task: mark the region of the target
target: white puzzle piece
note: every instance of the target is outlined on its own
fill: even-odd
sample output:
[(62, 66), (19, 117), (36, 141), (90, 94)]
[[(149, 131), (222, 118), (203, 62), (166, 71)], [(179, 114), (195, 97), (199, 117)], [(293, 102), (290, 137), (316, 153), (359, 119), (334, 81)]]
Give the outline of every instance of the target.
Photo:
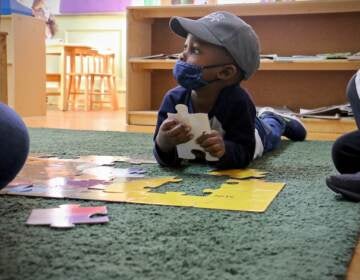
[(205, 152), (203, 148), (198, 144), (196, 143), (196, 139), (204, 133), (210, 133), (211, 130), (208, 117), (206, 113), (197, 113), (189, 114), (187, 106), (183, 104), (179, 104), (175, 107), (177, 111), (177, 114), (172, 113), (168, 113), (168, 117), (170, 117), (187, 124), (191, 127), (191, 132), (194, 136), (193, 139), (185, 143), (177, 145), (177, 152), (179, 157), (185, 159), (195, 159), (195, 155), (191, 151), (196, 150), (206, 153), (206, 161), (218, 161), (218, 158), (212, 156), (207, 152)]

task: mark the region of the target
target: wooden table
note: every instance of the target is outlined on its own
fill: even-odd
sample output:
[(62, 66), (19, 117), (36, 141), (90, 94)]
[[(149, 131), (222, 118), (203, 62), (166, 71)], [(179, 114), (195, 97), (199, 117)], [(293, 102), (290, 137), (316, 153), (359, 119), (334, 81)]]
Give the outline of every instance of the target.
[(7, 86), (7, 54), (6, 39), (7, 33), (5, 32), (0, 32), (0, 102), (2, 102), (6, 104), (8, 103)]
[(67, 74), (75, 71), (76, 66), (75, 63), (75, 58), (77, 54), (94, 49), (90, 46), (83, 45), (65, 44), (52, 44), (46, 46), (46, 55), (55, 55), (60, 57), (59, 71), (60, 79), (60, 96), (59, 109), (63, 111), (68, 110), (67, 97), (66, 95), (67, 91)]

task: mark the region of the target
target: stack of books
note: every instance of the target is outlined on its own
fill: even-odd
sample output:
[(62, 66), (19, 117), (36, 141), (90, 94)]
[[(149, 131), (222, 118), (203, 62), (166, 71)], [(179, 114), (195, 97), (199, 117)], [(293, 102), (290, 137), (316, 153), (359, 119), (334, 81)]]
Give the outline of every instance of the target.
[[(349, 103), (346, 104), (327, 106), (317, 108), (309, 109), (300, 108), (299, 112), (295, 112), (285, 106), (279, 107), (273, 107), (276, 112), (284, 114), (293, 115), (299, 117), (305, 118), (328, 119), (337, 119), (349, 117), (353, 117), (353, 112), (351, 107)], [(258, 113), (263, 107), (256, 107)]]
[(306, 109), (300, 108), (300, 112), (297, 115), (301, 117), (308, 118), (329, 119), (339, 119), (345, 117), (353, 117), (353, 112), (351, 107), (349, 103), (344, 104), (328, 106), (311, 109)]
[(262, 59), (269, 59), (275, 61), (283, 62), (296, 61), (320, 61), (338, 59), (356, 60), (360, 60), (360, 52), (353, 53), (349, 52), (337, 52), (335, 53), (327, 53), (312, 55), (300, 55), (284, 56), (280, 56), (276, 54), (264, 54), (260, 55), (261, 60)]

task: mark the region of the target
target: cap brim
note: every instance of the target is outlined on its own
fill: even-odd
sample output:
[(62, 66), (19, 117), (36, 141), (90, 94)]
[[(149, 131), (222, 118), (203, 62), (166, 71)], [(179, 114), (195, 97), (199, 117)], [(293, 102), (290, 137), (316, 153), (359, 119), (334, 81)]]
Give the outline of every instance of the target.
[(200, 22), (199, 21), (186, 18), (178, 17), (171, 17), (169, 25), (170, 25), (170, 29), (176, 34), (182, 37), (186, 38), (189, 33), (193, 35), (201, 40), (215, 45), (222, 46), (222, 43), (209, 31), (207, 27)]

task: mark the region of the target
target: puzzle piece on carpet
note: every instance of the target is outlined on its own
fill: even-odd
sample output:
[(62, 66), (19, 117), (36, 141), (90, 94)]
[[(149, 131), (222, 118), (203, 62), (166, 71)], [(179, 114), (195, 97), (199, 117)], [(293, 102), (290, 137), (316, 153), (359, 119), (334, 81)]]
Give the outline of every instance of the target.
[(181, 122), (185, 123), (191, 127), (191, 133), (195, 136), (191, 140), (185, 143), (177, 145), (177, 150), (179, 158), (188, 159), (195, 159), (195, 155), (191, 152), (194, 150), (204, 152), (206, 160), (211, 161), (218, 161), (218, 158), (212, 156), (207, 152), (205, 152), (203, 148), (198, 144), (196, 143), (196, 139), (204, 133), (210, 133), (211, 131), (208, 115), (204, 113), (198, 113), (190, 114), (186, 105), (182, 104), (178, 104), (175, 108), (176, 108), (177, 112), (176, 114), (172, 113), (168, 113), (168, 117), (178, 120)]
[[(33, 209), (26, 223), (28, 225), (49, 225), (56, 228), (73, 228), (77, 224), (84, 224), (105, 223), (109, 221), (108, 216), (104, 216), (107, 214), (107, 210), (106, 206), (92, 207), (82, 207), (79, 205), (74, 205), (71, 204), (67, 205), (60, 205), (59, 208), (41, 209)], [(94, 216), (96, 215), (103, 215), (101, 216)]]
[(232, 178), (238, 179), (257, 178), (264, 178), (268, 172), (261, 171), (256, 169), (230, 169), (226, 170), (217, 170), (209, 171), (208, 173), (209, 175), (220, 176), (228, 176)]

